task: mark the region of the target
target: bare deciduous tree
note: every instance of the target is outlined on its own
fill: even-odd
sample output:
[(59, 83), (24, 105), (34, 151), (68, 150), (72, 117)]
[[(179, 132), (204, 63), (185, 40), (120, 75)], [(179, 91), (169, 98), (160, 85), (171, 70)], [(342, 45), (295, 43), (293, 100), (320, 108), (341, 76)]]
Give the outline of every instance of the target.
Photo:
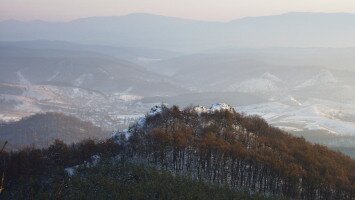
[[(4, 187), (5, 172), (6, 167), (5, 166), (2, 174), (0, 189), (0, 195), (2, 193), (5, 188)], [(6, 140), (0, 152), (0, 156), (2, 154), (4, 150), (6, 145), (7, 145), (8, 142)]]

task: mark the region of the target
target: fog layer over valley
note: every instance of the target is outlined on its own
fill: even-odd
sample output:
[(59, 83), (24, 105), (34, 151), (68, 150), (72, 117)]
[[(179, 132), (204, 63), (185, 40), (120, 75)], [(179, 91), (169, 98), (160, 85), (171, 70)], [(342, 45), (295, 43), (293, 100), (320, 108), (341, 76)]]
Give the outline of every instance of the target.
[(60, 112), (77, 117), (85, 121), (89, 121), (107, 131), (123, 130), (142, 116), (154, 105), (162, 103), (184, 107), (192, 104), (206, 106), (216, 102), (224, 102), (230, 104), (239, 112), (260, 115), (273, 125), (298, 136), (302, 136), (311, 141), (327, 145), (354, 156), (355, 143), (355, 47), (355, 28), (348, 25), (355, 21), (355, 15), (342, 14), (291, 13), (278, 16), (247, 18), (226, 23), (196, 21), (144, 14), (136, 14), (118, 17), (99, 17), (83, 19), (63, 23), (6, 21), (0, 22), (0, 104), (0, 115), (2, 122), (19, 121), (21, 118), (44, 112)]

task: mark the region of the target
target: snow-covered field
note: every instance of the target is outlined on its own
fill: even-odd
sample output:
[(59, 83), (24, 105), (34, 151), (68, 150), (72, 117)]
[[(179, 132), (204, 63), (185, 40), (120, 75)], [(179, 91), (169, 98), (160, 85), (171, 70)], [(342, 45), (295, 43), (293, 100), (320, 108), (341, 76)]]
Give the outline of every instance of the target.
[(323, 130), (333, 134), (340, 135), (355, 136), (355, 104), (344, 104), (317, 99), (310, 99), (303, 102), (299, 102), (295, 105), (290, 104), (290, 102), (272, 102), (261, 104), (244, 106), (235, 108), (241, 112), (252, 115), (259, 115), (266, 119), (267, 121), (276, 126), (287, 131), (318, 130)]
[[(231, 83), (226, 90), (231, 92), (235, 91), (242, 92), (267, 99), (262, 103), (235, 107), (236, 111), (252, 115), (259, 115), (275, 126), (292, 133), (303, 133), (310, 132), (320, 134), (324, 133), (339, 136), (355, 136), (355, 87), (350, 84), (346, 84), (341, 81), (331, 71), (323, 70), (311, 76), (289, 83), (284, 76), (279, 75), (269, 72), (265, 72), (260, 75), (246, 79), (240, 82)], [(40, 112), (61, 112), (79, 117), (84, 120), (93, 122), (94, 124), (110, 130), (125, 129), (144, 115), (152, 106), (162, 102), (142, 103), (143, 96), (134, 95), (129, 90), (117, 93), (105, 93), (76, 87), (52, 85), (33, 85), (19, 72), (17, 72), (21, 84), (13, 85), (5, 84), (6, 88), (21, 89), (22, 93), (14, 94), (0, 93), (0, 120), (5, 121), (19, 120), (23, 117)], [(197, 112), (206, 112), (208, 108), (198, 107)], [(82, 77), (89, 78), (89, 76)]]
[[(143, 115), (153, 105), (151, 104), (133, 103), (137, 100), (141, 99), (143, 97), (126, 94), (106, 94), (75, 87), (58, 86), (48, 85), (35, 85), (27, 84), (26, 86), (12, 85), (14, 87), (22, 87), (22, 94), (0, 94), (0, 105), (2, 109), (0, 111), (0, 121), (16, 121), (27, 116), (42, 112), (61, 112), (67, 114), (76, 116), (84, 120), (93, 122), (94, 124), (106, 129), (111, 130), (127, 128), (131, 124)], [(12, 86), (8, 84), (7, 86)]]
[[(153, 104), (146, 104), (138, 102), (142, 97), (129, 94), (118, 93), (114, 94), (105, 94), (78, 88), (60, 86), (44, 85), (27, 85), (23, 87), (24, 92), (20, 95), (0, 94), (0, 98), (3, 103), (10, 102), (13, 107), (0, 110), (0, 120), (6, 121), (17, 120), (21, 118), (35, 113), (51, 111), (72, 114), (85, 120), (89, 120), (96, 124), (110, 129), (121, 128), (125, 128), (142, 116), (148, 111)], [(244, 106), (237, 106), (235, 110), (253, 115), (253, 114), (260, 115), (272, 124), (288, 131), (321, 130), (338, 135), (348, 135), (355, 136), (355, 104), (349, 103), (339, 103), (328, 100), (323, 100), (314, 98), (303, 100), (298, 99), (292, 96), (287, 96), (285, 98), (264, 103)]]

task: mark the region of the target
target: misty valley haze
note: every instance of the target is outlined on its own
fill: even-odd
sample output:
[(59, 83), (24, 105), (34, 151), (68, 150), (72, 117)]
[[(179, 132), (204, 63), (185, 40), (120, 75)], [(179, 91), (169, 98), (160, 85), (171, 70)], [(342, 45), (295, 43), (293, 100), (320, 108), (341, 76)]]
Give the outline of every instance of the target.
[[(79, 169), (87, 167), (102, 173), (111, 167), (96, 169), (97, 152), (104, 157), (126, 163), (126, 157), (134, 163), (154, 162), (155, 167), (181, 173), (191, 173), (192, 177), (218, 184), (230, 184), (228, 188), (249, 188), (249, 193), (266, 193), (299, 199), (322, 199), (330, 191), (329, 197), (351, 198), (352, 163), (355, 153), (355, 14), (294, 12), (275, 16), (250, 17), (224, 22), (199, 21), (142, 13), (120, 16), (83, 18), (67, 22), (25, 21), (8, 20), (0, 22), (0, 142), (9, 141), (8, 149), (19, 150), (27, 146), (46, 149), (33, 156), (50, 166), (54, 163), (64, 169), (70, 177)], [(314, 189), (310, 177), (321, 176), (321, 181), (334, 179), (336, 169), (343, 172), (337, 183)], [(90, 138), (105, 140), (97, 143), (88, 139), (76, 145), (68, 146), (56, 138), (68, 144)], [(71, 159), (48, 156), (57, 150)], [(350, 156), (346, 156), (311, 143), (320, 144)], [(149, 176), (167, 178), (148, 170)], [(69, 183), (82, 187), (74, 177)], [(92, 174), (84, 170), (88, 179), (95, 179)], [(315, 169), (306, 163), (313, 158)], [(228, 170), (237, 167), (238, 174)], [(236, 195), (232, 191), (226, 190), (226, 194)], [(20, 160), (21, 153), (13, 155)], [(330, 176), (314, 175), (319, 172)], [(136, 178), (136, 182), (148, 180)], [(129, 179), (126, 187), (132, 187)], [(126, 170), (123, 163), (121, 174)], [(194, 154), (189, 147), (197, 149)], [(212, 161), (202, 162), (206, 157)]]
[[(245, 113), (262, 115), (272, 123), (289, 131), (310, 131), (312, 136), (326, 134), (342, 136), (339, 140), (341, 146), (352, 147), (355, 140), (342, 140), (343, 136), (354, 136), (354, 76), (355, 48), (351, 48), (354, 37), (355, 29), (349, 25), (355, 18), (352, 14), (291, 13), (282, 15), (248, 18), (223, 23), (191, 20), (146, 14), (134, 14), (117, 17), (94, 17), (59, 23), (39, 21), (28, 22), (12, 21), (4, 21), (0, 23), (1, 78), (2, 116), (4, 120), (18, 119), (38, 112), (57, 111), (73, 114), (85, 120), (89, 120), (109, 130), (126, 127), (153, 104), (163, 102), (185, 106), (191, 104), (207, 105), (218, 101), (230, 103)], [(338, 146), (332, 137), (323, 140), (311, 139), (315, 141)]]

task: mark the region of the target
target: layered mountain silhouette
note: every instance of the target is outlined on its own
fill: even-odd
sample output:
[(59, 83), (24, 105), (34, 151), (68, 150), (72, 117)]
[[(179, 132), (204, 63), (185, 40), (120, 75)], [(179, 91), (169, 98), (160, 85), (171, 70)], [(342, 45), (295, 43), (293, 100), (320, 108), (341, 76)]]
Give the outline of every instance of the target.
[(355, 23), (355, 15), (343, 13), (334, 13), (330, 14), (322, 13), (289, 13), (285, 14), (273, 16), (251, 17), (235, 20), (228, 22), (214, 22), (200, 21), (148, 14), (132, 14), (124, 16), (110, 17), (94, 17), (75, 20), (68, 22), (54, 22), (36, 21), (24, 22), (11, 20), (0, 22), (0, 36), (1, 40), (11, 41), (16, 40), (55, 40), (72, 41), (93, 44), (106, 44), (122, 46), (171, 49), (169, 50), (197, 51), (229, 46), (246, 47), (268, 47), (272, 46), (303, 47), (323, 46), (344, 47), (355, 46), (355, 39), (352, 37), (355, 32), (355, 27), (350, 25)]

